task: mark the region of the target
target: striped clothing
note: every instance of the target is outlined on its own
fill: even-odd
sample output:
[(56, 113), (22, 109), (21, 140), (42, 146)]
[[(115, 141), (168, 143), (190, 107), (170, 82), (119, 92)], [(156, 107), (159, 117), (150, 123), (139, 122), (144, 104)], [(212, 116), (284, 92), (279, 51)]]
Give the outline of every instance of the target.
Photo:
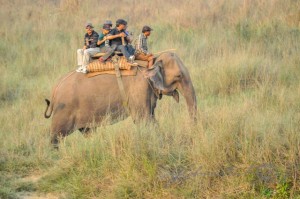
[(147, 44), (147, 38), (142, 32), (138, 37), (138, 38), (135, 44), (136, 54), (143, 53), (147, 55), (148, 53), (149, 55)]

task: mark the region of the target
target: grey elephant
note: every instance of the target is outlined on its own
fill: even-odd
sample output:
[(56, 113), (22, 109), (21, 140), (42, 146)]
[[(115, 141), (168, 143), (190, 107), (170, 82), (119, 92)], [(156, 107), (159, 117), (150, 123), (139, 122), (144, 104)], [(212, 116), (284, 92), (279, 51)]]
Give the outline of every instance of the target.
[(76, 130), (80, 130), (82, 132), (86, 132), (100, 124), (109, 115), (113, 122), (124, 119), (130, 115), (134, 121), (145, 120), (154, 120), (154, 110), (158, 99), (163, 95), (173, 96), (178, 103), (179, 97), (177, 90), (182, 94), (186, 101), (190, 117), (195, 121), (197, 112), (197, 105), (195, 91), (188, 71), (178, 56), (173, 53), (164, 53), (156, 58), (155, 63), (151, 69), (138, 70), (137, 76), (122, 76), (123, 85), (127, 98), (126, 102), (127, 106), (125, 106), (117, 83), (116, 76), (107, 74), (96, 76), (92, 78), (87, 78), (84, 74), (80, 73), (72, 72), (64, 76), (53, 89), (51, 102), (46, 98), (47, 106), (44, 115), (46, 119), (52, 116), (51, 135), (51, 142), (57, 145), (59, 137), (64, 137)]

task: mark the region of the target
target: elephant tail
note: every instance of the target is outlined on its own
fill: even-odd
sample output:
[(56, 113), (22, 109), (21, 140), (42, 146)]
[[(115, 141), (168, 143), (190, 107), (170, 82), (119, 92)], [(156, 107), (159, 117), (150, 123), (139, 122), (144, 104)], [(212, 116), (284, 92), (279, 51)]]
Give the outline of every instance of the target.
[(46, 118), (50, 118), (53, 110), (53, 106), (51, 105), (50, 109), (50, 113), (48, 115), (48, 111), (50, 104), (50, 100), (46, 99), (45, 100), (47, 105), (46, 109), (44, 113), (44, 117)]

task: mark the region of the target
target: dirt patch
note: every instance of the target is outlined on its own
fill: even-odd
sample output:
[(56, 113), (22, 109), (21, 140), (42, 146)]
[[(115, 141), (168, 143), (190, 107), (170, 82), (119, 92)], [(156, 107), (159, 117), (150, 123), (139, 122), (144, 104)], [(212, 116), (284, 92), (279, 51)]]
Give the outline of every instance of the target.
[(49, 193), (50, 194), (41, 194), (33, 192), (24, 192), (17, 194), (18, 196), (18, 198), (25, 199), (58, 199), (59, 197)]
[(35, 183), (40, 180), (40, 179), (46, 175), (47, 174), (35, 174), (33, 175), (27, 176), (23, 178), (20, 179), (19, 182), (28, 182)]
[[(18, 193), (17, 192), (17, 197), (21, 199), (56, 199), (60, 198), (59, 196), (49, 193), (40, 193), (33, 191), (28, 191), (28, 189), (25, 191), (23, 190)], [(27, 176), (18, 180), (18, 183), (23, 184), (34, 184), (38, 182), (41, 178), (47, 175), (47, 173), (43, 173), (43, 174), (38, 173), (36, 174), (32, 174), (34, 175)]]

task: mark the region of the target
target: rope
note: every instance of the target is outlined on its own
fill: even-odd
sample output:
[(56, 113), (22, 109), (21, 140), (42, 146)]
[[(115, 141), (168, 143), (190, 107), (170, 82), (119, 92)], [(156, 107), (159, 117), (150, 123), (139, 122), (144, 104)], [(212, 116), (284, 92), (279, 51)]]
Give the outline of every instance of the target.
[[(159, 95), (155, 90), (155, 87), (154, 89), (151, 83), (148, 78), (145, 78), (147, 81), (150, 87), (154, 93), (157, 98), (160, 98)], [(140, 67), (137, 67), (140, 72), (142, 73), (142, 69), (141, 71)]]
[(123, 103), (123, 105), (128, 114), (130, 113), (129, 109), (128, 108), (128, 102), (124, 88), (123, 81), (122, 83), (121, 75), (118, 62), (119, 62), (119, 56), (116, 55), (112, 57), (112, 61), (114, 65), (115, 70), (117, 79), (117, 81), (119, 88), (121, 96)]

